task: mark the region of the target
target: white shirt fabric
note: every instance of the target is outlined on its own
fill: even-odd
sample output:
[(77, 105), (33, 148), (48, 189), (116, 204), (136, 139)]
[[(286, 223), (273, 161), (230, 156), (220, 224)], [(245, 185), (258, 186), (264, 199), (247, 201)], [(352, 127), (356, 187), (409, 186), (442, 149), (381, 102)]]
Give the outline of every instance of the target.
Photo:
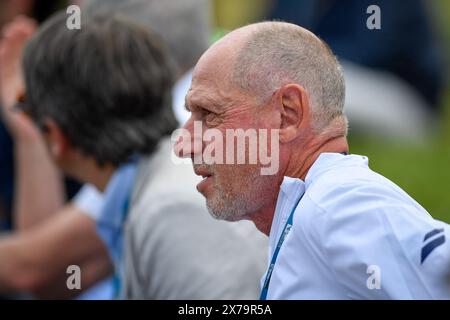
[[(450, 299), (450, 248), (449, 244), (450, 230), (449, 225), (433, 219), (421, 206), (391, 181), (369, 169), (367, 157), (332, 153), (322, 153), (310, 169), (304, 181), (295, 178), (285, 177), (280, 189), (269, 239), (269, 261), (272, 256), (287, 220), (298, 199), (302, 197), (295, 211), (292, 228), (283, 243), (272, 273), (267, 299)], [(379, 285), (373, 280), (375, 275), (379, 281)]]
[[(73, 203), (85, 214), (97, 223), (100, 220), (104, 205), (104, 197), (93, 185), (85, 184), (73, 199)], [(114, 296), (114, 286), (111, 277), (103, 280), (88, 290), (84, 292), (77, 297), (77, 300), (111, 300)]]
[(98, 191), (94, 186), (89, 184), (85, 184), (76, 195), (73, 200), (74, 204), (84, 213), (90, 217), (95, 221), (98, 221), (104, 205), (104, 201), (103, 194)]

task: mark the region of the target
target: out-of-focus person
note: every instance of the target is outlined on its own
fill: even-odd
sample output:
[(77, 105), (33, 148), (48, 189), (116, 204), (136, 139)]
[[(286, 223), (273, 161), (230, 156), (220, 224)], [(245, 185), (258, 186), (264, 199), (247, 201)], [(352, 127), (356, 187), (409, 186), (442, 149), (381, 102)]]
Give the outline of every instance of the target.
[[(15, 197), (15, 217), (17, 232), (8, 236), (5, 233), (0, 242), (0, 287), (8, 287), (19, 291), (32, 292), (41, 297), (63, 298), (74, 295), (78, 295), (81, 291), (69, 291), (63, 286), (59, 285), (64, 278), (66, 267), (74, 262), (91, 270), (82, 280), (82, 292), (109, 274), (110, 262), (101, 239), (95, 233), (95, 222), (103, 211), (104, 198), (93, 186), (87, 186), (76, 196), (75, 201), (64, 206), (59, 174), (47, 155), (41, 135), (34, 125), (19, 115), (6, 112), (3, 119), (14, 117), (17, 121), (9, 121), (9, 130), (12, 134), (15, 146), (17, 190)], [(180, 123), (185, 120), (187, 113), (184, 108), (184, 96), (190, 82), (190, 69), (208, 45), (209, 29), (209, 7), (206, 1), (171, 1), (163, 3), (156, 1), (89, 1), (82, 11), (83, 16), (108, 10), (110, 14), (120, 13), (148, 28), (154, 28), (170, 44), (172, 54), (176, 52), (172, 61), (179, 79), (173, 90), (174, 109)], [(21, 76), (20, 59), (25, 41), (30, 37), (36, 27), (33, 21), (23, 18), (17, 18), (8, 29), (9, 39), (4, 38), (2, 58), (0, 64), (2, 93), (7, 100), (14, 100), (23, 87)], [(105, 299), (113, 297), (112, 287), (109, 280), (81, 296), (85, 299)], [(180, 31), (168, 24), (168, 20), (191, 26)], [(12, 169), (4, 169), (10, 175), (11, 185), (13, 178)], [(104, 229), (100, 233), (104, 239), (109, 237)], [(8, 168), (12, 167), (12, 156), (7, 162)], [(95, 257), (92, 262), (83, 262), (91, 257)], [(3, 155), (13, 148), (5, 148)], [(60, 252), (61, 246), (69, 249)], [(50, 286), (57, 281), (56, 289)], [(41, 6), (38, 12), (45, 12)], [(44, 181), (47, 188), (41, 188)], [(27, 13), (21, 9), (19, 13)], [(81, 5), (82, 1), (75, 3)]]
[[(103, 240), (107, 242), (110, 232), (114, 233), (119, 226), (113, 224), (114, 228), (99, 228), (103, 241), (95, 234), (95, 224), (104, 209), (109, 212), (111, 208), (103, 209), (104, 198), (93, 186), (86, 186), (76, 197), (74, 202), (63, 207), (64, 203), (57, 170), (48, 157), (41, 135), (34, 125), (22, 116), (6, 111), (3, 118), (16, 118), (8, 124), (16, 145), (17, 183), (15, 217), (17, 230), (26, 231), (2, 237), (0, 244), (0, 284), (20, 291), (33, 292), (42, 297), (65, 297), (80, 293), (67, 290), (64, 286), (59, 286), (59, 290), (49, 288), (52, 282), (60, 282), (64, 278), (66, 266), (74, 262), (91, 270), (83, 280), (82, 292), (107, 275), (110, 269), (109, 257), (104, 250)], [(91, 15), (105, 10), (112, 15), (118, 12), (139, 23), (143, 23), (146, 28), (154, 28), (169, 44), (178, 80), (173, 89), (174, 109), (179, 121), (183, 122), (188, 114), (184, 108), (184, 96), (190, 82), (190, 69), (208, 45), (209, 29), (209, 7), (206, 1), (172, 1), (162, 3), (157, 1), (89, 1), (83, 9), (83, 15)], [(3, 97), (13, 101), (23, 89), (20, 66), (20, 58), (24, 43), (34, 30), (35, 23), (20, 17), (10, 28), (8, 39), (4, 39), (1, 63), (5, 68), (1, 72)], [(83, 295), (87, 299), (102, 299), (111, 298), (113, 293), (109, 280)], [(168, 21), (175, 21), (190, 27), (179, 30), (168, 25)], [(115, 257), (116, 246), (111, 248), (110, 255)], [(71, 248), (62, 252), (58, 252), (60, 247)], [(83, 262), (95, 256), (92, 262)], [(44, 180), (46, 188), (40, 187)], [(11, 106), (5, 106), (5, 111)]]
[[(181, 295), (185, 294), (189, 297), (201, 296), (205, 298), (211, 293), (211, 297), (231, 297), (231, 296), (251, 297), (250, 292), (255, 290), (256, 286), (248, 286), (244, 285), (250, 281), (251, 283), (251, 278), (255, 276), (258, 272), (259, 259), (257, 257), (261, 251), (253, 248), (251, 249), (252, 254), (240, 258), (253, 261), (250, 265), (256, 267), (250, 278), (247, 272), (245, 278), (246, 281), (240, 281), (240, 288), (235, 290), (229, 290), (229, 285), (222, 286), (218, 286), (214, 289), (210, 288), (215, 284), (207, 280), (208, 284), (200, 286), (193, 286), (190, 290), (184, 291), (180, 288), (186, 286), (180, 282), (178, 277), (176, 284), (165, 281), (167, 290), (153, 291), (155, 288), (148, 287), (145, 283), (137, 282), (133, 285), (136, 287), (132, 293), (132, 297), (140, 297), (143, 293), (148, 297), (157, 297), (157, 295), (166, 296)], [(149, 244), (143, 247), (142, 251), (146, 250), (147, 254), (143, 254), (137, 261), (135, 258), (126, 260), (131, 262), (136, 267), (149, 265), (144, 261), (155, 261), (154, 268), (160, 268), (161, 272), (155, 274), (155, 277), (159, 275), (163, 278), (163, 272), (167, 272), (172, 275), (174, 274), (178, 274), (186, 279), (189, 278), (191, 282), (193, 277), (189, 272), (190, 269), (193, 273), (197, 269), (193, 264), (192, 268), (185, 268), (190, 265), (189, 263), (189, 258), (184, 260), (189, 264), (185, 264), (183, 269), (181, 272), (177, 272), (177, 264), (175, 260), (188, 251), (183, 249), (182, 245), (177, 248), (184, 251), (181, 253), (175, 254), (177, 250), (173, 250), (174, 254), (171, 259), (167, 260), (169, 256), (165, 255), (166, 259), (153, 259), (158, 254), (158, 250), (153, 250), (151, 244), (155, 242), (153, 241)], [(113, 202), (121, 198), (117, 196), (117, 192), (124, 192), (123, 188), (122, 179), (114, 179), (120, 183), (114, 183), (115, 187), (112, 187), (106, 191), (105, 197), (106, 199), (105, 207), (103, 213), (108, 212), (113, 216), (109, 217), (109, 218), (103, 214), (101, 218), (98, 220), (99, 228), (104, 227), (108, 228), (108, 224), (112, 226), (115, 232), (115, 227), (121, 228), (120, 222), (118, 225), (116, 218), (121, 219), (121, 210), (122, 206), (115, 206)], [(200, 271), (206, 271), (208, 267), (213, 269), (216, 271), (227, 267), (229, 265), (221, 262), (219, 259), (214, 259), (214, 261), (210, 263), (203, 263)], [(156, 232), (152, 232), (148, 230), (148, 225), (138, 223), (140, 220), (137, 221), (138, 226), (143, 226), (136, 232), (130, 234), (136, 234), (136, 236), (143, 233), (147, 233), (154, 234), (157, 240), (159, 239), (164, 240), (163, 236), (167, 235), (167, 231), (163, 234)], [(187, 217), (188, 206), (184, 206), (182, 218), (176, 215), (168, 215), (168, 217), (163, 220), (159, 226), (161, 228), (168, 222), (170, 218), (175, 219), (181, 218), (183, 219)], [(236, 240), (241, 237), (246, 237), (250, 234), (245, 230), (252, 230), (247, 228), (249, 226), (240, 227), (236, 226)], [(221, 255), (221, 257), (226, 257), (227, 255), (220, 252), (220, 245), (215, 246), (214, 240), (206, 243), (212, 250), (212, 246), (214, 246), (214, 251)], [(206, 228), (211, 232), (220, 232), (219, 230), (225, 227), (213, 225)], [(113, 234), (114, 238), (113, 244), (110, 248), (114, 246), (121, 247), (121, 241), (118, 242), (117, 234)], [(159, 187), (161, 188), (159, 192), (160, 195), (165, 192), (163, 187), (166, 186), (170, 179), (166, 177), (166, 183)], [(203, 249), (206, 244), (201, 242), (201, 250), (196, 254), (200, 255), (205, 254)], [(138, 271), (144, 272), (143, 276), (151, 276), (145, 272), (147, 271), (140, 267)], [(196, 219), (194, 214), (193, 216), (189, 217), (191, 222), (195, 221), (200, 222), (200, 220)], [(239, 260), (229, 259), (232, 266)], [(215, 263), (221, 263), (222, 267), (218, 268), (214, 267)], [(173, 262), (169, 264), (170, 268), (166, 265), (162, 265), (163, 262)], [(190, 246), (188, 241), (183, 241), (183, 245)], [(149, 219), (157, 218), (149, 213)], [(109, 244), (111, 244), (111, 239), (104, 240)], [(230, 242), (224, 246), (232, 245), (233, 241), (230, 240)], [(204, 278), (199, 278), (198, 281), (205, 281)], [(189, 237), (190, 240), (195, 241), (195, 238)], [(201, 236), (203, 235), (200, 231), (197, 235)], [(221, 246), (224, 251), (226, 247)], [(156, 261), (162, 262), (160, 264), (156, 263)], [(151, 226), (158, 226), (152, 223)], [(167, 244), (170, 239), (167, 239), (166, 242)], [(161, 290), (161, 285), (157, 287)], [(172, 200), (171, 205), (175, 204)], [(113, 253), (113, 258), (117, 258), (116, 257)], [(121, 258), (116, 260), (120, 262)], [(120, 270), (115, 270), (119, 273), (120, 273)], [(155, 284), (156, 280), (151, 282)], [(132, 289), (135, 287), (131, 286), (129, 287)], [(155, 175), (155, 177), (155, 183), (157, 180)], [(163, 202), (159, 205), (163, 206)], [(114, 212), (110, 211), (114, 208)], [(117, 212), (120, 216), (116, 216)], [(202, 240), (206, 239), (202, 236)], [(210, 249), (207, 253), (211, 253)], [(199, 263), (202, 259), (198, 259)], [(133, 275), (133, 271), (129, 274)], [(177, 190), (172, 188), (172, 191)], [(261, 250), (264, 247), (260, 246)], [(188, 202), (194, 200), (187, 200)], [(209, 224), (206, 220), (205, 223)], [(141, 217), (145, 219), (145, 216)], [(120, 232), (122, 230), (116, 230)], [(124, 252), (128, 254), (128, 251)], [(173, 278), (171, 275), (169, 278)], [(175, 236), (173, 240), (175, 241)], [(155, 240), (155, 238), (151, 239)], [(200, 242), (198, 242), (199, 246)], [(229, 279), (227, 279), (228, 283)]]

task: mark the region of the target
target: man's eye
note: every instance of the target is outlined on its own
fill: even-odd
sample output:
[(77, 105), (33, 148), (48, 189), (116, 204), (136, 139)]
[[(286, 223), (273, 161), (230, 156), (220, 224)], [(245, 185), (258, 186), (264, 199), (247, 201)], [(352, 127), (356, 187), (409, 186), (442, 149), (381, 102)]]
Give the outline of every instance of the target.
[(210, 111), (205, 109), (202, 109), (201, 112), (202, 118), (206, 118), (212, 116), (210, 115), (215, 115)]
[(203, 119), (208, 126), (214, 126), (218, 124), (218, 119), (216, 114), (212, 112), (208, 111), (204, 114)]

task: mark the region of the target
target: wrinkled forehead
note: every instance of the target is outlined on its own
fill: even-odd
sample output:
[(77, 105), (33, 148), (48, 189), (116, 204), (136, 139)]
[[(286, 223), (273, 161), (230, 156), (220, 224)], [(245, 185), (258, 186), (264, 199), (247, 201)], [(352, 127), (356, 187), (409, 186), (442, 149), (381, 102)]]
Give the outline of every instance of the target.
[(223, 103), (232, 101), (235, 97), (233, 93), (235, 90), (229, 90), (228, 78), (224, 75), (218, 73), (208, 74), (198, 74), (198, 77), (193, 76), (190, 88), (186, 96), (186, 106), (202, 106), (206, 105), (219, 107)]
[(223, 95), (227, 91), (231, 89), (232, 85), (231, 80), (233, 75), (234, 65), (232, 59), (225, 59), (223, 53), (215, 51), (213, 54), (206, 54), (201, 58), (194, 69), (191, 85), (187, 96), (187, 100), (191, 99), (198, 96), (205, 96)]
[(191, 85), (188, 96), (195, 96), (199, 94), (206, 94), (211, 97), (218, 93), (223, 98), (228, 94), (237, 89), (232, 81), (237, 59), (241, 48), (246, 38), (246, 33), (238, 30), (232, 32), (214, 44), (202, 55), (194, 69)]

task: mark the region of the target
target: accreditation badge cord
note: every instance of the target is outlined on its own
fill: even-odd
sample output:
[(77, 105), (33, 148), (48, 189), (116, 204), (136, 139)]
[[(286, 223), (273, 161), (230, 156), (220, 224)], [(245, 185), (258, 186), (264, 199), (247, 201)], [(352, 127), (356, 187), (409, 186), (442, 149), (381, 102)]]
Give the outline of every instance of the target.
[[(123, 265), (124, 237), (124, 225), (127, 218), (128, 212), (130, 208), (133, 188), (132, 184), (127, 192), (127, 195), (123, 204), (121, 214), (121, 220), (120, 227), (116, 231), (114, 236), (114, 240), (115, 246), (118, 250), (116, 260), (114, 264), (113, 285), (113, 291), (114, 299), (121, 299), (123, 291), (123, 271), (124, 267)], [(133, 165), (132, 177), (132, 181), (134, 181), (136, 174), (136, 167), (139, 160), (139, 156), (133, 155), (130, 160), (130, 165)]]
[(114, 299), (120, 299), (122, 290), (123, 290), (122, 285), (123, 285), (122, 280), (122, 276), (123, 270), (122, 266), (123, 248), (123, 226), (127, 216), (127, 214), (130, 206), (131, 190), (130, 193), (127, 197), (122, 209), (122, 222), (120, 228), (116, 231), (115, 238), (116, 245), (118, 245), (120, 249), (118, 251), (117, 263), (115, 263), (113, 278), (113, 283)]
[(267, 298), (268, 290), (271, 278), (272, 272), (274, 267), (280, 250), (285, 239), (293, 225), (293, 221), (294, 213), (299, 203), (302, 198), (301, 195), (297, 202), (295, 206), (294, 206), (284, 227), (281, 235), (273, 255), (271, 261), (269, 268), (267, 272), (260, 296), (260, 300), (266, 300)]

